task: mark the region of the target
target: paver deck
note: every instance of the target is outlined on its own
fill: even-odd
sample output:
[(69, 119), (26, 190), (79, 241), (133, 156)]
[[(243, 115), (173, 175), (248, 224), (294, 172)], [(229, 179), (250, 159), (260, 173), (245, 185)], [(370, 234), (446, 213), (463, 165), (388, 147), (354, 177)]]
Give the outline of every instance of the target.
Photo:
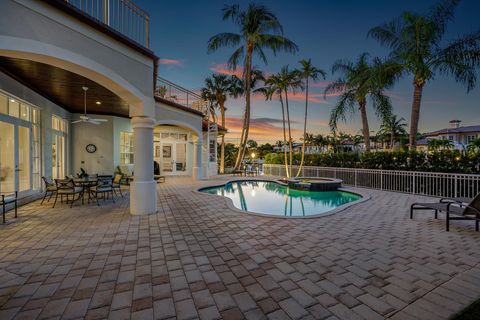
[(219, 180), (194, 182), (189, 179), (167, 178), (167, 182), (158, 185), (158, 213), (146, 216), (130, 216), (128, 208), (128, 197), (114, 204), (53, 208), (35, 202), (19, 209), (20, 219), (0, 228), (0, 319), (62, 318), (67, 319), (196, 319), (396, 319), (446, 319), (480, 296), (480, 232), (474, 232), (473, 223), (453, 221), (450, 233), (445, 232), (444, 219), (435, 220), (429, 212), (418, 213), (412, 221), (408, 217), (408, 207), (413, 201), (434, 199), (403, 194), (361, 189), (372, 198), (333, 215), (311, 219), (281, 219), (255, 216), (229, 209), (224, 198), (193, 192), (197, 187), (215, 184)]

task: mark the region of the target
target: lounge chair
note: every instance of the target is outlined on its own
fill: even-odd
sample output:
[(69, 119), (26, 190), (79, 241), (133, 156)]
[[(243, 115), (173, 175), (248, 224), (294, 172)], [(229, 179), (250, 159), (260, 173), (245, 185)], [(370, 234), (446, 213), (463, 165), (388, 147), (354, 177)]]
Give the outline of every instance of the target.
[[(441, 199), (440, 202), (434, 203), (415, 203), (411, 205), (410, 212), (410, 219), (413, 219), (413, 210), (433, 210), (435, 215), (435, 219), (439, 218), (438, 217), (438, 212), (441, 211), (446, 213), (446, 231), (449, 231), (450, 220), (474, 220), (476, 224), (474, 229), (479, 232), (480, 216), (480, 192), (467, 204), (458, 197), (456, 201), (453, 199)], [(465, 197), (463, 200), (467, 200)]]
[(12, 193), (5, 193), (0, 195), (0, 204), (2, 207), (3, 223), (6, 223), (6, 216), (5, 218), (6, 212), (6, 205), (14, 202), (15, 218), (17, 218), (17, 204), (18, 192), (16, 191)]

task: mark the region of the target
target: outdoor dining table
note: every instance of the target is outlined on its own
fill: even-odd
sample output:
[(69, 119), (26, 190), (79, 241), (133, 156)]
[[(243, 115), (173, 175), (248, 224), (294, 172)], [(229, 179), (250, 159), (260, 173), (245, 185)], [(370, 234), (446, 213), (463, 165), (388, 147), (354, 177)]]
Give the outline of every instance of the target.
[(73, 180), (75, 184), (80, 186), (83, 188), (82, 199), (82, 204), (84, 203), (85, 195), (85, 191), (86, 193), (87, 191), (88, 195), (87, 203), (89, 203), (92, 198), (91, 193), (91, 188), (97, 185), (98, 181), (98, 178), (76, 178), (78, 179), (73, 179)]

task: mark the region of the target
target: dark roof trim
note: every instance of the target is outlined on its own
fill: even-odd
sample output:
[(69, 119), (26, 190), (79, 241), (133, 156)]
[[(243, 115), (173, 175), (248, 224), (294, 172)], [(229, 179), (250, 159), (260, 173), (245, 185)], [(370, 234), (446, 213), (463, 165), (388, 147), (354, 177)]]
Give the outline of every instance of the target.
[(183, 111), (189, 112), (203, 117), (205, 115), (201, 112), (196, 110), (182, 105), (172, 101), (156, 96), (154, 97), (155, 101), (177, 108)]
[(104, 23), (100, 22), (84, 12), (80, 10), (74, 6), (63, 0), (43, 0), (43, 1), (83, 22), (97, 30), (104, 33), (118, 41), (124, 44), (146, 56), (153, 59), (155, 64), (159, 58), (154, 54), (154, 52), (132, 40)]
[(431, 132), (424, 134), (427, 136), (434, 136), (442, 134), (459, 133), (461, 133), (480, 132), (480, 125), (476, 125), (472, 126), (468, 126), (455, 128), (447, 128)]

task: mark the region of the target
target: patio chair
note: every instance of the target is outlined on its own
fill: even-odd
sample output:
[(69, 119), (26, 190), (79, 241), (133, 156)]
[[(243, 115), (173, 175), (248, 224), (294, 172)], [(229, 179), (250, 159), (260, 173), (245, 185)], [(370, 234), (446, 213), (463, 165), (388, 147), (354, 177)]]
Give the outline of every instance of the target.
[[(73, 179), (55, 179), (57, 189), (54, 203), (52, 208), (54, 208), (57, 202), (59, 194), (60, 195), (60, 199), (63, 204), (63, 197), (66, 196), (67, 200), (67, 205), (71, 195), (72, 197), (70, 208), (74, 207), (73, 206), (74, 202), (83, 197), (84, 188), (80, 186), (75, 185)], [(77, 196), (77, 199), (74, 197)]]
[(449, 231), (450, 220), (475, 220), (475, 230), (479, 232), (480, 216), (480, 192), (467, 204), (460, 201), (445, 201), (445, 199), (441, 199), (441, 201), (437, 203), (412, 203), (410, 211), (410, 219), (413, 219), (413, 210), (433, 210), (435, 215), (435, 219), (439, 218), (438, 217), (438, 212), (441, 211), (446, 213), (446, 231)]
[(102, 195), (102, 199), (105, 201), (111, 194), (111, 197), (114, 204), (115, 202), (114, 195), (112, 185), (112, 180), (111, 178), (109, 179), (98, 179), (96, 186), (92, 187), (91, 191), (95, 198), (98, 206), (100, 205), (98, 201), (99, 197), (99, 195)]
[(49, 193), (50, 195), (47, 201), (48, 202), (50, 201), (54, 193), (56, 193), (57, 189), (57, 187), (54, 180), (48, 177), (42, 176), (42, 180), (44, 181), (45, 187), (45, 193), (43, 198), (41, 202), (42, 205), (44, 201), (48, 195)]
[(115, 195), (116, 195), (116, 191), (114, 190), (118, 190), (122, 198), (123, 198), (123, 196), (121, 188), (121, 182), (123, 178), (123, 175), (118, 173), (116, 173), (112, 181), (112, 188)]
[(0, 205), (2, 206), (2, 210), (3, 222), (5, 225), (6, 221), (6, 205), (14, 202), (14, 206), (15, 218), (17, 218), (17, 206), (18, 192), (16, 191), (14, 192), (1, 194), (0, 201)]

